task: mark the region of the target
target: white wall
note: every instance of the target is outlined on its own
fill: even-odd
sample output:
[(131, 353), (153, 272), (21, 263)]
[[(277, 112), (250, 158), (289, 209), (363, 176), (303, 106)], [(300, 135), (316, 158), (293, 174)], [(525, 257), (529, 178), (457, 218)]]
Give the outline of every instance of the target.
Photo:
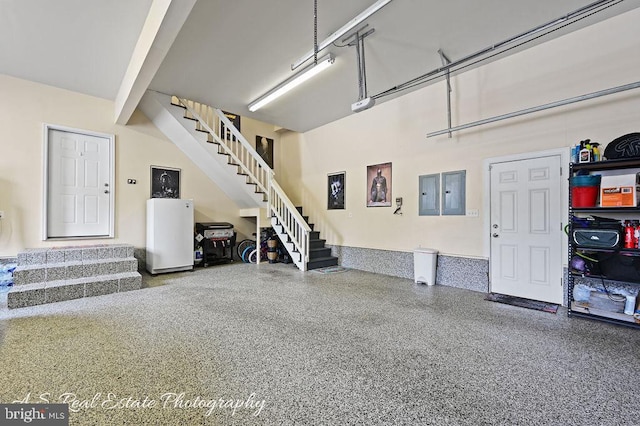
[[(485, 158), (571, 146), (583, 139), (606, 143), (621, 135), (640, 130), (640, 89), (533, 114), (459, 132), (449, 139), (446, 135), (427, 139), (426, 133), (446, 128), (446, 106), (445, 83), (441, 82), (300, 135), (291, 133), (282, 136), (281, 143), (285, 153), (287, 176), (283, 186), (295, 202), (302, 204), (329, 244), (406, 251), (418, 246), (435, 248), (446, 254), (483, 257), (484, 217), (483, 205), (484, 189), (482, 163)], [(640, 80), (640, 10), (635, 10), (453, 78), (453, 126)], [(467, 209), (480, 209), (480, 217), (441, 216), (437, 217), (418, 216), (418, 175), (456, 170), (467, 170)], [(403, 216), (392, 215), (394, 208), (366, 208), (366, 165), (393, 162), (393, 197), (404, 197)], [(346, 210), (326, 210), (327, 174), (346, 170)]]
[[(145, 203), (150, 194), (150, 166), (155, 165), (181, 168), (181, 198), (193, 198), (196, 208), (195, 221), (230, 221), (242, 235), (249, 235), (256, 230), (251, 220), (239, 218), (237, 206), (178, 150), (144, 115), (136, 111), (127, 126), (114, 124), (114, 102), (6, 76), (0, 74), (0, 114), (2, 124), (0, 128), (0, 210), (5, 211), (5, 219), (0, 220), (0, 257), (11, 256), (26, 248), (79, 244), (120, 242), (132, 244), (137, 247), (145, 247)], [(43, 175), (43, 127), (44, 123), (116, 135), (116, 238), (106, 240), (57, 242), (45, 242), (41, 239)], [(273, 128), (263, 123), (249, 121), (245, 123), (248, 130), (259, 131)], [(126, 184), (128, 178), (137, 179), (137, 185)]]

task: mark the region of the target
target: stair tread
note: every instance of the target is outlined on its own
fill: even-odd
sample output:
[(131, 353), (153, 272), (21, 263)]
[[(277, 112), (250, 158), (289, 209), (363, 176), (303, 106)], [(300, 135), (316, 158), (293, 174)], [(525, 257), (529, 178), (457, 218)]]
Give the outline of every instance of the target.
[(310, 260), (307, 264), (307, 270), (311, 270), (323, 267), (334, 266), (338, 266), (338, 258), (333, 256), (326, 257)]
[(320, 257), (310, 260), (309, 263), (316, 262), (318, 262), (326, 260), (334, 260), (332, 259), (338, 260), (338, 257), (334, 256), (323, 256), (325, 257)]
[(314, 261), (320, 259), (324, 259), (328, 257), (333, 257), (331, 254), (331, 249), (326, 247), (322, 248), (310, 248), (309, 251), (308, 255), (309, 257), (309, 261)]
[(60, 267), (68, 266), (87, 265), (107, 263), (114, 262), (123, 262), (127, 261), (129, 262), (133, 260), (138, 261), (134, 256), (129, 256), (127, 257), (121, 257), (105, 258), (95, 259), (73, 260), (61, 262), (49, 263), (40, 263), (34, 264), (18, 265), (15, 270), (18, 271), (27, 271), (41, 269)]
[(88, 283), (113, 280), (125, 278), (141, 277), (140, 273), (136, 271), (132, 271), (130, 272), (125, 272), (112, 274), (102, 275), (98, 275), (90, 277), (86, 277), (72, 280), (63, 280), (46, 282), (45, 285), (46, 288), (63, 286), (67, 285), (76, 284)]
[(88, 277), (60, 280), (40, 282), (26, 284), (14, 285), (10, 290), (10, 292), (19, 292), (30, 291), (36, 289), (43, 289), (56, 287), (71, 286), (81, 284), (104, 281), (114, 280), (124, 278), (141, 277), (140, 273), (136, 271), (130, 271), (104, 275), (99, 275)]

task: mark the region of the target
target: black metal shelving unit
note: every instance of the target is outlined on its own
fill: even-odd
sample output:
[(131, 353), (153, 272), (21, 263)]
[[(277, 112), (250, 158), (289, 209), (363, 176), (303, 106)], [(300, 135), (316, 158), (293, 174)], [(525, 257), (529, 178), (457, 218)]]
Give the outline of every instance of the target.
[[(613, 313), (591, 309), (573, 304), (573, 290), (575, 278), (583, 277), (609, 280), (604, 276), (576, 273), (571, 270), (571, 262), (577, 250), (571, 240), (573, 232), (573, 218), (577, 215), (594, 215), (607, 217), (611, 215), (630, 214), (640, 220), (640, 207), (602, 207), (574, 208), (573, 205), (571, 179), (570, 178), (569, 191), (569, 210), (568, 214), (569, 222), (568, 272), (568, 283), (567, 287), (568, 297), (568, 316), (584, 318), (640, 329), (640, 323), (635, 320), (633, 316)], [(623, 170), (628, 169), (630, 173), (640, 173), (640, 159), (624, 159), (622, 160), (613, 160), (585, 163), (570, 163), (569, 178), (582, 171), (595, 172), (602, 171)], [(578, 249), (582, 252), (594, 253), (603, 252), (615, 255), (634, 256), (640, 256), (640, 249), (624, 249), (617, 250), (588, 248), (590, 249)], [(640, 286), (640, 281), (631, 283), (625, 282), (627, 284)]]

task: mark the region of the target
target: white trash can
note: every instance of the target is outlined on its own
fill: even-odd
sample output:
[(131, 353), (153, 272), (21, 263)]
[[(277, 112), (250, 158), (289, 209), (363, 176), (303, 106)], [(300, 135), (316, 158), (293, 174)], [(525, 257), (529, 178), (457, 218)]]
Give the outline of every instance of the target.
[(430, 286), (435, 284), (436, 274), (437, 257), (438, 251), (430, 248), (416, 248), (414, 251), (414, 279), (415, 283), (419, 283), (426, 284)]

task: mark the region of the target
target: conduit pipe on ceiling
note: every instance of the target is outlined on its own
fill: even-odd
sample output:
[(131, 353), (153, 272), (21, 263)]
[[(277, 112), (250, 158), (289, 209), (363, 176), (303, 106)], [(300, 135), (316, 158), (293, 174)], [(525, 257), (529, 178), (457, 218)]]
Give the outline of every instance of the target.
[(600, 91), (574, 97), (530, 108), (509, 113), (457, 126), (433, 132), (427, 134), (427, 138), (465, 129), (482, 125), (523, 115), (570, 104), (582, 101), (613, 94), (633, 89), (640, 88), (640, 81), (628, 84), (607, 89)]
[(455, 71), (457, 67), (473, 60), (497, 51), (508, 46), (517, 42), (525, 43), (526, 39), (543, 31), (548, 30), (570, 20), (575, 19), (582, 18), (589, 14), (594, 13), (599, 9), (603, 9), (625, 1), (623, 0), (599, 0), (595, 2), (527, 31), (485, 48), (481, 50), (449, 63), (413, 79), (372, 96), (375, 99), (393, 94), (406, 89), (425, 82), (429, 79), (451, 71)]

